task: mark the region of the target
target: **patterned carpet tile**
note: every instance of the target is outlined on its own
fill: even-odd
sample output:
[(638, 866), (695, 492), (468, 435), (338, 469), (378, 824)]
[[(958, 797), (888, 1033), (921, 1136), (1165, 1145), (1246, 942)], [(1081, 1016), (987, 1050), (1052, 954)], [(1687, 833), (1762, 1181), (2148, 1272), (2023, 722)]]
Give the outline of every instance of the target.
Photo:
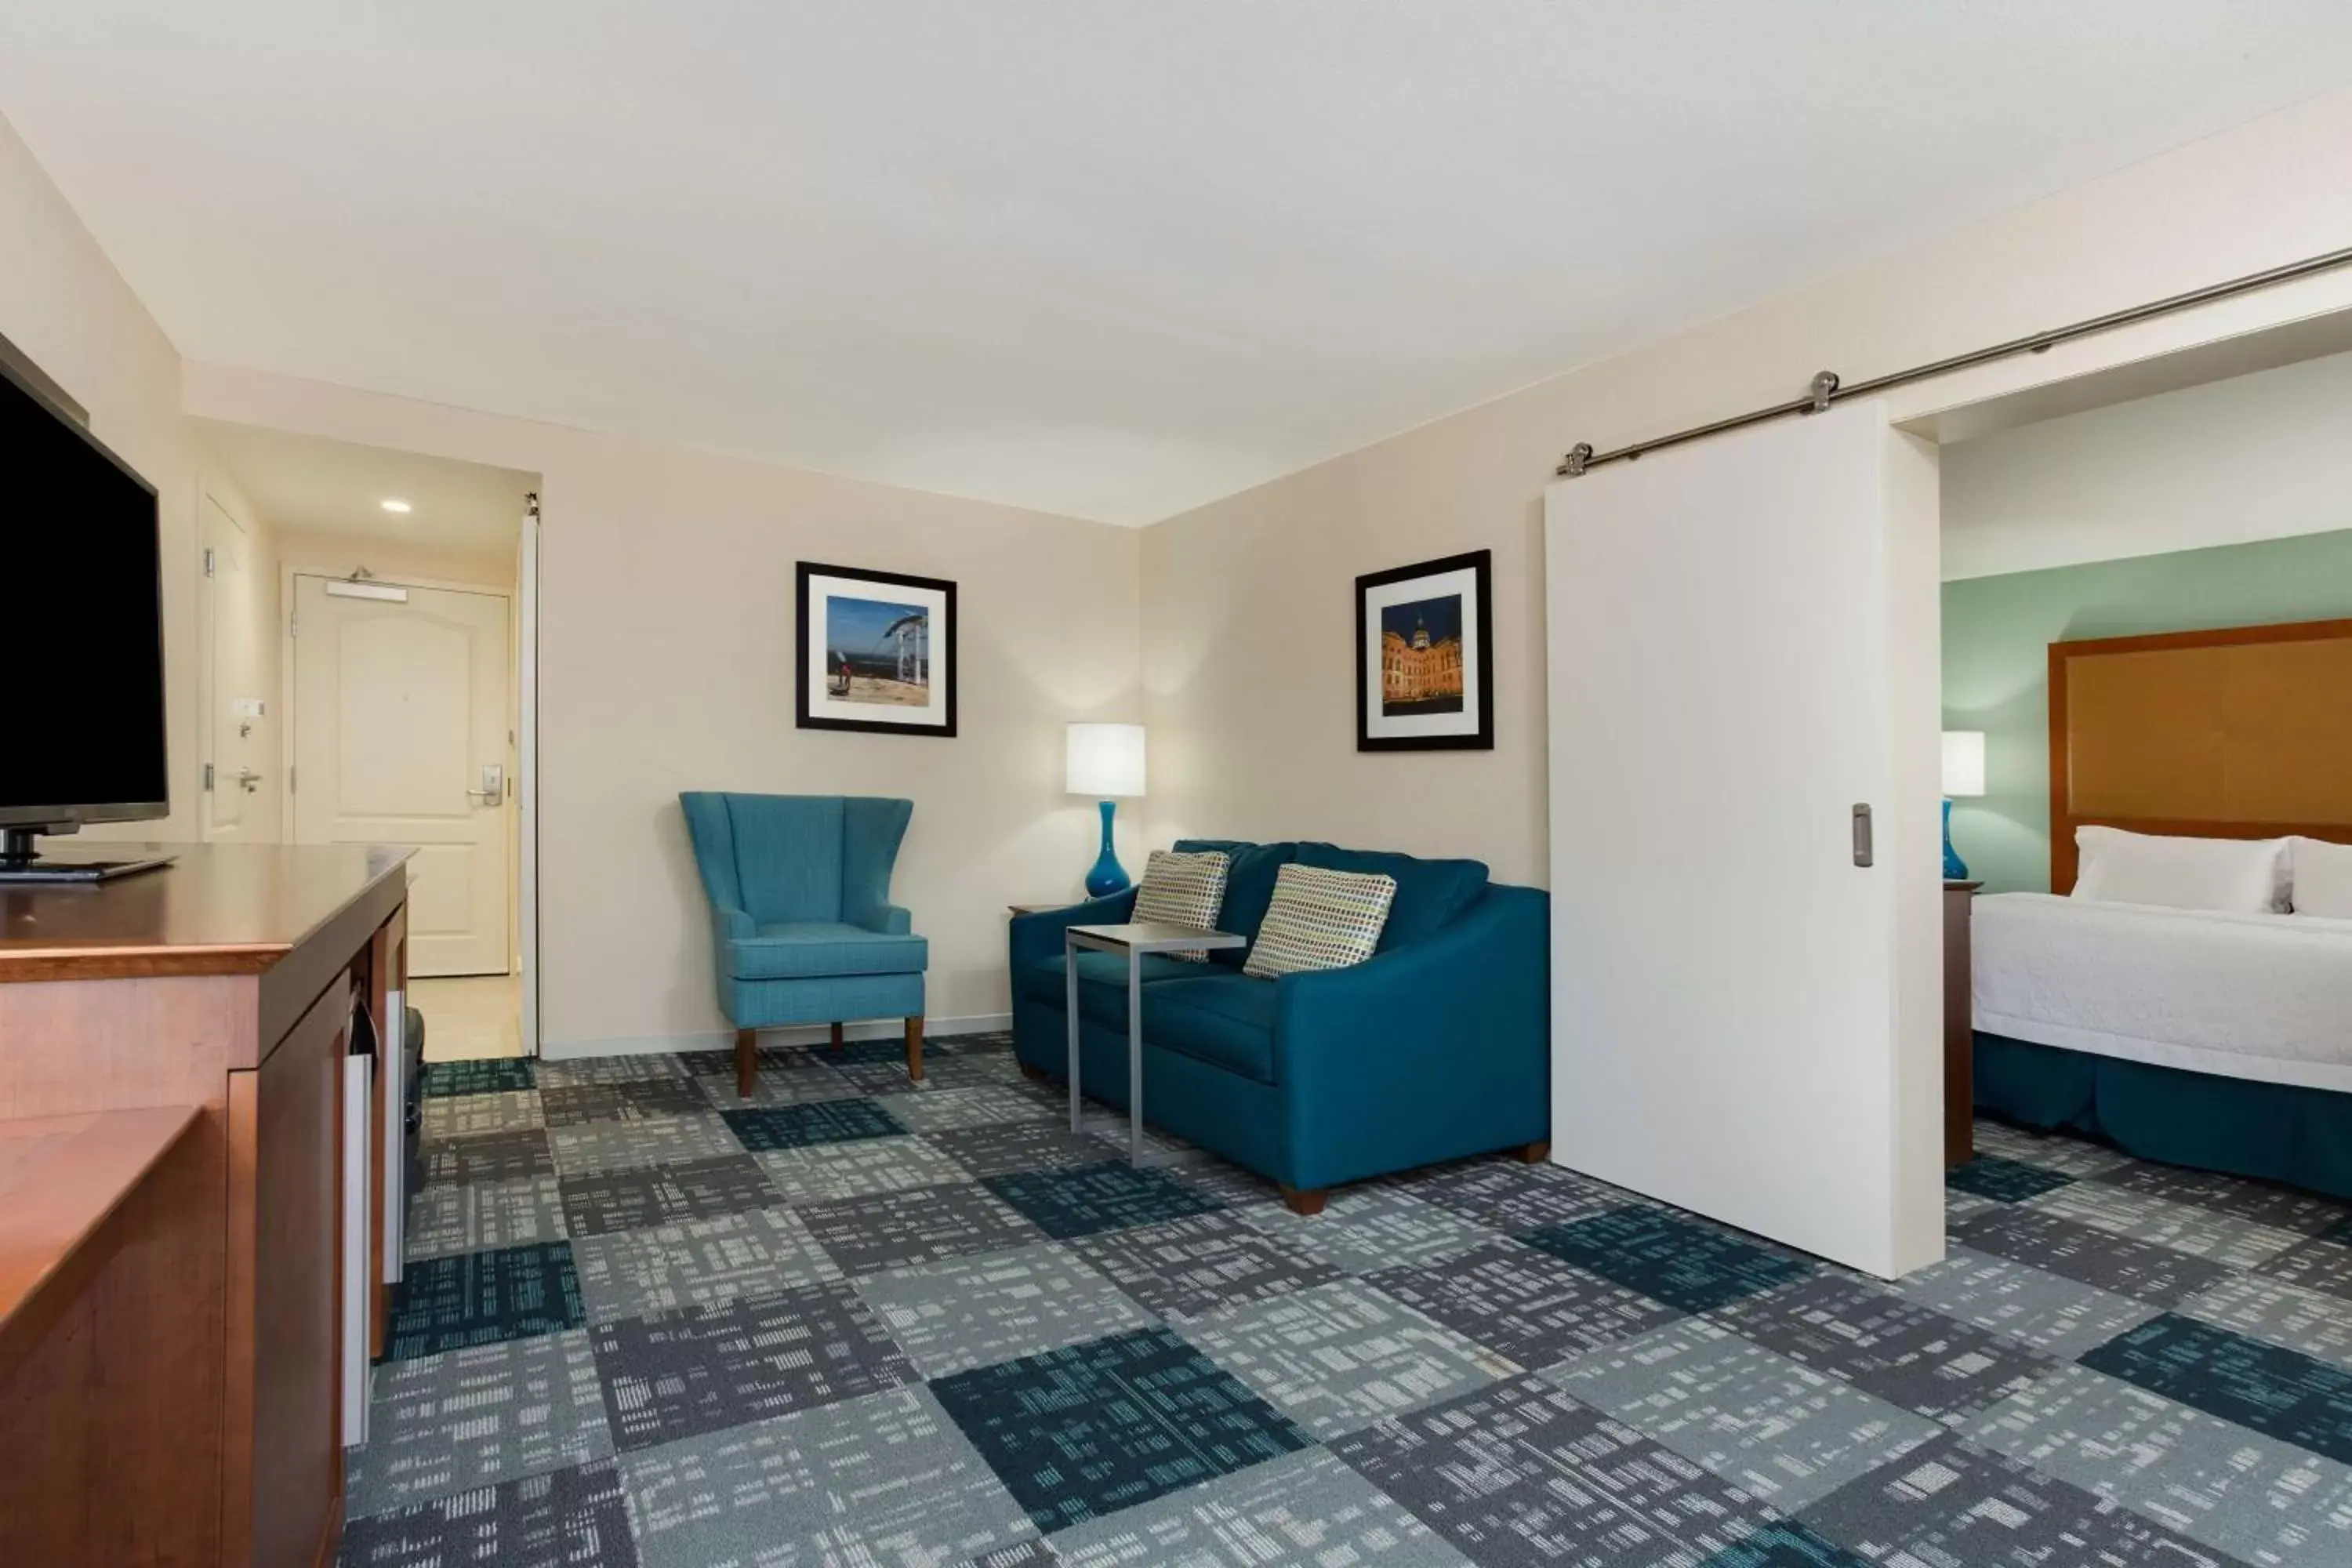
[(1708, 1562), (1773, 1521), (1760, 1504), (1697, 1465), (1538, 1378), (1520, 1375), (1347, 1436), (1329, 1446), (1337, 1456), (1482, 1568), (1685, 1568)]
[(422, 1106), (421, 1138), (429, 1142), (472, 1135), (533, 1130), (543, 1126), (543, 1113), (539, 1094), (534, 1089), (425, 1099)]
[(2151, 1243), (2235, 1270), (2251, 1269), (2305, 1242), (2305, 1233), (2265, 1224), (2239, 1214), (2202, 1207), (2173, 1198), (2095, 1181), (2077, 1184), (2042, 1197), (2032, 1205), (2039, 1212), (2057, 1215), (2113, 1234)]
[(1059, 1531), (1312, 1446), (1311, 1439), (1242, 1384), (1165, 1328), (1152, 1328), (950, 1375), (929, 1384), (935, 1396), (1041, 1531)]
[(757, 1152), (901, 1135), (908, 1131), (869, 1099), (845, 1099), (781, 1106), (730, 1110), (720, 1113), (726, 1126), (745, 1149)]
[(858, 1282), (858, 1292), (922, 1374), (933, 1378), (1150, 1326), (1153, 1320), (1116, 1287), (1061, 1243), (1041, 1242), (1015, 1249), (957, 1258), (869, 1276)]
[(547, 1136), (559, 1174), (567, 1177), (662, 1167), (741, 1155), (745, 1148), (724, 1119), (707, 1110), (651, 1120), (612, 1121), (550, 1128)]
[(698, 1088), (682, 1078), (667, 1077), (615, 1082), (562, 1085), (541, 1089), (541, 1097), (545, 1124), (551, 1128), (591, 1122), (653, 1120), (707, 1112), (710, 1108)]
[(1822, 1534), (1849, 1545), (1870, 1563), (1957, 1568), (2237, 1568), (2233, 1561), (2098, 1495), (1946, 1436), (1905, 1455), (1804, 1510), (1801, 1520)]
[(944, 1130), (928, 1134), (925, 1141), (980, 1178), (1024, 1172), (1064, 1170), (1102, 1163), (1108, 1153), (1102, 1140), (1086, 1133), (1072, 1133), (1065, 1123), (1050, 1121), (997, 1123)]
[(534, 1129), (457, 1137), (442, 1141), (423, 1140), (421, 1147), (426, 1184), (467, 1184), (555, 1174), (555, 1167), (544, 1131)]
[(2181, 1304), (2182, 1313), (2352, 1371), (2352, 1301), (2252, 1274), (2230, 1280)]
[(484, 1487), (411, 1510), (352, 1521), (345, 1530), (341, 1562), (346, 1568), (635, 1568), (640, 1564), (619, 1471), (608, 1461)]
[(1134, 1228), (1100, 1232), (1072, 1242), (1074, 1249), (1145, 1308), (1165, 1316), (1195, 1316), (1241, 1302), (1267, 1299), (1309, 1289), (1341, 1277), (1334, 1266), (1253, 1228), (1232, 1212), (1214, 1211)]
[(586, 1320), (569, 1242), (551, 1242), (421, 1260), (405, 1265), (402, 1281), (393, 1289), (384, 1361), (398, 1362), (466, 1347), (551, 1333), (579, 1326)]
[(1210, 1212), (1221, 1205), (1160, 1169), (1140, 1169), (1115, 1161), (1095, 1165), (1059, 1170), (1023, 1172), (982, 1179), (982, 1184), (1050, 1236), (1065, 1239)]
[(952, 1258), (1019, 1247), (1041, 1238), (1039, 1228), (978, 1185), (966, 1182), (882, 1193), (801, 1207), (795, 1212), (845, 1274), (856, 1277)]
[(420, 1087), (423, 1097), (431, 1098), (490, 1094), (536, 1089), (537, 1062), (529, 1058), (493, 1059), (434, 1062), (424, 1065)]
[(933, 1147), (930, 1137), (900, 1136), (819, 1144), (760, 1153), (755, 1157), (786, 1203), (800, 1206), (972, 1179), (969, 1168)]
[(2083, 1355), (2080, 1363), (2240, 1426), (2343, 1462), (2352, 1461), (2352, 1373), (2284, 1347), (2267, 1343), (2187, 1317), (2166, 1313)]
[(774, 1205), (782, 1198), (752, 1156), (741, 1152), (668, 1165), (564, 1177), (560, 1184), (567, 1227), (574, 1237), (602, 1235), (735, 1213)]
[(1711, 1321), (1803, 1366), (1831, 1373), (1899, 1408), (1948, 1424), (2016, 1394), (2052, 1368), (2049, 1358), (1986, 1330), (1957, 1321), (1874, 1285), (1824, 1274), (1772, 1292), (1753, 1296), (1710, 1314)]
[(1559, 1167), (1484, 1158), (1339, 1189), (1319, 1216), (1290, 1214), (1268, 1181), (1154, 1129), (1154, 1169), (1126, 1165), (1124, 1117), (1094, 1103), (1073, 1135), (1061, 1087), (1026, 1081), (1002, 1036), (931, 1041), (929, 1082), (908, 1084), (895, 1039), (766, 1050), (753, 1096), (736, 1096), (731, 1052), (436, 1067), (428, 1079), (426, 1185), (413, 1195), (388, 1357), (374, 1369), (370, 1441), (349, 1458), (345, 1563), (375, 1568), (2342, 1568), (2352, 1562), (2352, 1215), (2345, 1205), (2252, 1181), (2155, 1166), (2085, 1142), (1980, 1121), (1978, 1159), (1948, 1173), (1948, 1257), (1896, 1282), (1877, 1282)]
[(1373, 1273), (1366, 1282), (1523, 1369), (1540, 1369), (1595, 1349), (1646, 1333), (1683, 1316), (1679, 1310), (1575, 1267), (1535, 1247), (1505, 1239), (1432, 1264)]
[(2004, 1203), (2018, 1203), (2070, 1184), (2078, 1178), (2065, 1173), (1997, 1155), (1980, 1155), (1947, 1172), (1947, 1184), (1962, 1192)]
[(1951, 1242), (2021, 1263), (2158, 1307), (2169, 1307), (2219, 1282), (2229, 1271), (2223, 1265), (2181, 1253), (2157, 1242), (2138, 1240), (2058, 1215), (2019, 1205), (1992, 1215), (1968, 1217), (1950, 1226)]
[(1360, 1281), (1345, 1279), (1241, 1306), (1188, 1321), (1180, 1331), (1203, 1354), (1263, 1395), (1267, 1402), (1316, 1437), (1326, 1441), (1387, 1417), (1442, 1401), (1519, 1370), (1514, 1364)]
[(1450, 1166), (1428, 1173), (1411, 1173), (1393, 1184), (1403, 1191), (1496, 1232), (1518, 1234), (1584, 1218), (1623, 1205), (1627, 1196), (1618, 1190), (1556, 1166), (1500, 1160)]
[(1631, 1206), (1609, 1210), (1587, 1218), (1540, 1229), (1527, 1236), (1528, 1243), (1585, 1269), (1688, 1312), (1703, 1312), (1803, 1277), (1815, 1266), (1738, 1238), (1720, 1229), (1660, 1209)]
[(412, 1259), (481, 1251), (531, 1243), (562, 1240), (567, 1234), (558, 1181), (553, 1176), (525, 1176), (509, 1180), (427, 1185), (410, 1203), (404, 1234), (404, 1256)]
[(1402, 1189), (1376, 1187), (1333, 1196), (1319, 1215), (1302, 1216), (1283, 1206), (1265, 1205), (1244, 1211), (1239, 1216), (1255, 1227), (1286, 1239), (1351, 1275), (1423, 1264), (1475, 1249), (1499, 1239), (1497, 1233)]
[(2059, 1360), (2068, 1360), (2157, 1315), (2162, 1309), (2022, 1263), (1974, 1252), (1957, 1245), (1950, 1247), (1946, 1259), (1905, 1277), (1889, 1287), (1907, 1300)]
[(763, 1208), (656, 1227), (576, 1239), (572, 1246), (582, 1293), (591, 1321), (603, 1322), (697, 1306), (719, 1305), (740, 1297), (772, 1293), (840, 1279), (839, 1270), (793, 1215), (784, 1208)]
[(1469, 1561), (1397, 1503), (1328, 1452), (1317, 1448), (1265, 1463), (1062, 1531), (1034, 1562), (1056, 1561), (1075, 1568), (1266, 1568), (1272, 1564), (1330, 1564), (1337, 1568), (1469, 1568)]
[[(2130, 1510), (2144, 1520), (2243, 1563), (2316, 1568), (2352, 1562), (2352, 1469), (2080, 1365), (2062, 1370), (1984, 1415), (1964, 1435), (1971, 1447), (2000, 1453), (2038, 1473)], [(2181, 1559), (2151, 1555), (2146, 1560), (2168, 1565)]]
[(1701, 1319), (1671, 1324), (1642, 1338), (1590, 1353), (1545, 1374), (1579, 1401), (1608, 1413), (1773, 1508), (1789, 1514), (1943, 1433), (1944, 1427), (1821, 1372), (1813, 1371)]
[(594, 1358), (585, 1331), (571, 1330), (532, 1338), (454, 1350), (384, 1366), (374, 1377), (370, 1413), (371, 1441), (354, 1451), (346, 1475), (346, 1512), (352, 1518), (391, 1512), (489, 1485), (607, 1458), (613, 1450)]
[(632, 1451), (876, 1392), (910, 1380), (914, 1371), (864, 1304), (845, 1285), (824, 1283), (723, 1304), (599, 1324), (591, 1331), (615, 1446)]
[(955, 1563), (1036, 1539), (1031, 1521), (926, 1390), (918, 1384), (894, 1388), (633, 1454), (622, 1462), (645, 1568), (708, 1568), (716, 1564), (857, 1568)]

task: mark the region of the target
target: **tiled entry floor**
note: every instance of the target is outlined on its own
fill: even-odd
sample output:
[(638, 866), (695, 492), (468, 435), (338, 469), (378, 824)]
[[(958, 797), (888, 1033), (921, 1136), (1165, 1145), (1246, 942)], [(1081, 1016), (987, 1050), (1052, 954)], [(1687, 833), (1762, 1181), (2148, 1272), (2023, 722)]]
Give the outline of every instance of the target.
[(432, 1183), (417, 1199), (390, 1363), (377, 1370), (373, 1442), (353, 1455), (344, 1563), (373, 1568), (608, 1565), (883, 1568), (1312, 1564), (1317, 1568), (1597, 1565), (2109, 1568), (2352, 1563), (2352, 1225), (2343, 1205), (1992, 1127), (1951, 1184), (1952, 1256), (1890, 1289), (1559, 1169), (1482, 1161), (1342, 1193), (1318, 1219), (1294, 1217), (1254, 1177), (1177, 1145), (1170, 1167), (1138, 1173), (1118, 1160), (1118, 1121), (1071, 1136), (1057, 1095), (1020, 1080), (1002, 1036), (932, 1040), (929, 1085), (910, 1091), (892, 1042), (773, 1054), (748, 1106), (720, 1057), (436, 1065), (428, 1077)]

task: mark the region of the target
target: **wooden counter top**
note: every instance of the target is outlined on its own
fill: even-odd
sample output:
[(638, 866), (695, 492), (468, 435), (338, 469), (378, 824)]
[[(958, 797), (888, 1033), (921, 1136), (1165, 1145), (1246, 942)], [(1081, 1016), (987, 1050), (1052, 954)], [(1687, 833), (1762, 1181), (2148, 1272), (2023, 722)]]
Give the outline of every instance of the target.
[[(357, 900), (390, 911), (405, 882), (401, 871), (412, 849), (348, 846), (228, 844), (144, 846), (178, 858), (171, 867), (95, 886), (0, 885), (0, 983), (262, 973)], [(131, 846), (112, 842), (72, 847), (59, 856), (121, 854)], [(362, 898), (388, 879), (394, 883), (386, 899)]]
[(90, 1244), (110, 1217), (161, 1160), (195, 1126), (200, 1112), (194, 1105), (0, 1121), (0, 1376), (5, 1376), (105, 1259)]

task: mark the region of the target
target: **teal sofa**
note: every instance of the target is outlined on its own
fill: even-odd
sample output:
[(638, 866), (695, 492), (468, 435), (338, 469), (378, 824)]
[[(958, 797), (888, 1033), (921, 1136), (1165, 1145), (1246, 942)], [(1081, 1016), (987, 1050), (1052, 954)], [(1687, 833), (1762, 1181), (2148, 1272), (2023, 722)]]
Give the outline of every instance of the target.
[(834, 1045), (842, 1044), (844, 1021), (881, 1017), (904, 1019), (908, 1076), (919, 1081), (928, 943), (912, 931), (909, 911), (889, 901), (890, 877), (913, 807), (907, 799), (688, 792), (679, 797), (712, 917), (712, 943), (719, 1007), (735, 1027), (739, 1094), (751, 1095), (757, 1071), (756, 1031), (763, 1027), (830, 1024)]
[[(1296, 1211), (1314, 1214), (1335, 1185), (1438, 1162), (1507, 1149), (1537, 1161), (1549, 1149), (1548, 895), (1537, 889), (1490, 883), (1485, 864), (1345, 849), (1327, 844), (1185, 840), (1178, 850), (1222, 849), (1233, 858), (1218, 928), (1255, 939), (1283, 863), (1390, 873), (1399, 887), (1375, 955), (1353, 967), (1261, 980), (1240, 973), (1246, 950), (1215, 953), (1207, 963), (1146, 957), (1140, 984), (1146, 1121), (1276, 1182)], [(1031, 1078), (1066, 1077), (1065, 929), (1127, 920), (1136, 894), (1131, 890), (1066, 908), (1014, 917), (1009, 940), (1015, 1049)], [(1082, 1089), (1123, 1109), (1128, 1102), (1127, 961), (1123, 955), (1085, 951), (1078, 954)]]

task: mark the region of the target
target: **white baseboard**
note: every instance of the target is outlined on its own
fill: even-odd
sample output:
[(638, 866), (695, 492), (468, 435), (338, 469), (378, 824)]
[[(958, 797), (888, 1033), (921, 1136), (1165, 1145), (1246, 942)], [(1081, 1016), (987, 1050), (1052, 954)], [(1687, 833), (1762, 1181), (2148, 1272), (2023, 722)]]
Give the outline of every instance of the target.
[[(622, 1037), (568, 1041), (542, 1041), (540, 1056), (543, 1060), (564, 1060), (612, 1056), (732, 1049), (735, 1036), (730, 1030), (657, 1037)], [(1012, 1026), (1010, 1013), (953, 1017), (927, 1017), (925, 1026), (926, 1037), (1005, 1030)], [(761, 1028), (759, 1037), (763, 1047), (782, 1047), (828, 1042), (831, 1033), (825, 1026)], [(904, 1025), (896, 1019), (848, 1024), (844, 1032), (851, 1039), (901, 1039)]]

